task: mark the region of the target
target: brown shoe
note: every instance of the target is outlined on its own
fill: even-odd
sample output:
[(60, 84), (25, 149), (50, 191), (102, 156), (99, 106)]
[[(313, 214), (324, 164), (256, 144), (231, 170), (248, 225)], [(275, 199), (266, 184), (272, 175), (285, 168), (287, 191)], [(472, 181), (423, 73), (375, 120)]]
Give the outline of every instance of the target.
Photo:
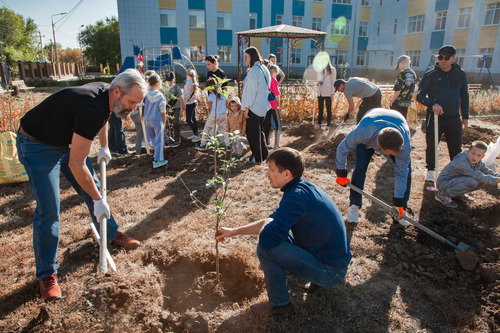
[(257, 314), (261, 315), (265, 315), (266, 314), (270, 317), (280, 317), (290, 315), (294, 313), (294, 309), (292, 303), (290, 303), (284, 306), (276, 307), (278, 306), (272, 306), (267, 300), (266, 302), (258, 303), (251, 306), (250, 307), (251, 311), (252, 311)]
[(48, 300), (52, 300), (61, 298), (62, 294), (59, 286), (57, 280), (57, 274), (54, 274), (47, 277), (43, 278), (39, 280), (40, 290), (41, 295), (44, 299)]
[(137, 240), (127, 236), (121, 232), (118, 232), (116, 238), (112, 240), (112, 243), (128, 250), (137, 248), (140, 244), (141, 243)]
[(265, 301), (267, 302), (263, 302), (251, 305), (250, 307), (251, 311), (255, 313), (260, 315), (269, 314), (272, 308), (272, 305), (268, 302), (270, 301)]

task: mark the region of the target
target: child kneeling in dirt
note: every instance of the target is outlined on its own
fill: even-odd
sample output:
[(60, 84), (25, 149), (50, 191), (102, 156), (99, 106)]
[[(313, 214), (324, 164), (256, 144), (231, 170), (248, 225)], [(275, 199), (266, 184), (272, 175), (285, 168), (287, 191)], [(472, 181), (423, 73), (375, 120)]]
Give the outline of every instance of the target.
[[(229, 145), (228, 133), (233, 133), (237, 130), (239, 131), (241, 136), (245, 136), (246, 124), (246, 119), (244, 113), (241, 109), (241, 103), (239, 97), (233, 97), (228, 100), (227, 119), (225, 138), (225, 144)], [(234, 153), (233, 157), (239, 160), (242, 157), (244, 146), (243, 142), (241, 140), (237, 140), (237, 142), (233, 143), (234, 147)]]
[(457, 155), (441, 172), (437, 180), (437, 185), (438, 192), (435, 197), (437, 201), (450, 208), (457, 208), (459, 205), (450, 198), (455, 197), (460, 197), (466, 200), (472, 200), (466, 193), (478, 190), (489, 185), (493, 186), (500, 182), (500, 174), (496, 173), (488, 168), (482, 160), (487, 149), (487, 145), (482, 141), (474, 141), (469, 149)]
[(308, 291), (312, 292), (320, 286), (333, 287), (340, 283), (345, 277), (351, 257), (350, 246), (345, 225), (340, 212), (333, 199), (317, 186), (301, 178), (305, 167), (304, 157), (296, 150), (287, 147), (272, 151), (267, 157), (268, 167), (266, 175), (272, 188), (282, 189), (283, 197), (278, 208), (267, 218), (236, 228), (220, 228), (216, 237), (218, 241), (240, 234), (259, 234), (257, 252), (264, 274), (269, 301), (253, 305), (249, 308), (254, 312), (271, 316), (289, 315), (294, 312), (288, 291), (286, 271), (294, 275), (311, 282)]

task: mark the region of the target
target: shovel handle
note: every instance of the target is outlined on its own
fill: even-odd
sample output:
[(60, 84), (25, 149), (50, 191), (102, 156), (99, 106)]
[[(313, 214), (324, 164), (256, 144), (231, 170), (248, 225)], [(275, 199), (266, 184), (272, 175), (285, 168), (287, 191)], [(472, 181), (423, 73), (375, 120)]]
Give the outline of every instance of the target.
[[(104, 216), (100, 222), (100, 232), (101, 238), (100, 236), (99, 259), (99, 273), (107, 273), (108, 268), (107, 265), (107, 255), (109, 255), (107, 248), (107, 220)], [(107, 192), (106, 175), (106, 161), (103, 159), (101, 159), (100, 164), (101, 188), (101, 195), (104, 201), (107, 201), (107, 197), (106, 192)]]
[[(453, 247), (456, 251), (463, 250), (461, 248), (445, 238), (421, 224), (411, 218), (404, 213), (402, 218), (409, 222), (418, 228), (427, 233), (433, 237)], [(392, 212), (397, 213), (396, 209), (391, 206), (383, 201), (371, 195), (360, 189), (354, 185), (348, 182), (346, 185), (353, 190), (365, 196), (374, 202)]]

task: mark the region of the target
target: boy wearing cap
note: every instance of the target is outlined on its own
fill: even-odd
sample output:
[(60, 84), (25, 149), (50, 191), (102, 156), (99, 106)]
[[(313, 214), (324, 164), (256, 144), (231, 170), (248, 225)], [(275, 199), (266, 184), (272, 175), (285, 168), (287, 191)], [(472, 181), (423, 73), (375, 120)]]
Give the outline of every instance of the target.
[(353, 97), (357, 97), (363, 99), (357, 114), (356, 122), (359, 123), (364, 115), (370, 110), (374, 108), (380, 108), (382, 95), (380, 90), (377, 85), (364, 78), (356, 77), (352, 77), (347, 82), (341, 79), (335, 81), (334, 86), (335, 92), (339, 91), (344, 93), (348, 101), (349, 106), (346, 117), (354, 111), (354, 106)]
[(397, 60), (397, 64), (395, 68), (401, 71), (398, 75), (393, 88), (394, 93), (391, 99), (390, 104), (391, 109), (395, 110), (401, 113), (406, 120), (407, 116), (408, 108), (411, 104), (412, 99), (415, 88), (415, 84), (417, 77), (414, 71), (410, 68), (411, 60), (409, 56), (405, 55), (401, 55)]
[(425, 73), (419, 85), (419, 90), (416, 100), (427, 107), (426, 124), (426, 161), (428, 172), (426, 177), (426, 181), (434, 181), (435, 160), (434, 149), (435, 145), (434, 140), (434, 114), (438, 115), (438, 140), (444, 132), (446, 138), (450, 159), (451, 160), (461, 152), (462, 140), (462, 130), (467, 128), (469, 116), (469, 98), (466, 74), (455, 62), (455, 49), (451, 45), (442, 46), (438, 53), (438, 61), (433, 69)]

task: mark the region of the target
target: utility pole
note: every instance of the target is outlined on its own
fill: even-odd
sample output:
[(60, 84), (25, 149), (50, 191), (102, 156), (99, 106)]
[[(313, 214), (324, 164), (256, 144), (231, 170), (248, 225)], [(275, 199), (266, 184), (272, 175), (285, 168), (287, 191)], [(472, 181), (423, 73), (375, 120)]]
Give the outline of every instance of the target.
[(82, 49), (81, 42), (80, 29), (85, 26), (82, 24), (79, 28), (78, 38), (79, 42), (80, 51), (81, 55), (82, 71), (82, 73), (85, 78), (85, 74), (84, 61)]
[(42, 37), (41, 33), (39, 30), (39, 36), (40, 40), (41, 52), (43, 62), (45, 60), (43, 48)]
[(58, 77), (60, 78), (59, 66), (57, 50), (55, 32), (55, 25), (53, 21), (53, 17), (56, 16), (61, 15), (65, 15), (66, 13), (65, 11), (64, 13), (60, 13), (51, 15), (51, 20), (53, 33), (54, 43), (55, 52), (56, 64), (56, 69)]

